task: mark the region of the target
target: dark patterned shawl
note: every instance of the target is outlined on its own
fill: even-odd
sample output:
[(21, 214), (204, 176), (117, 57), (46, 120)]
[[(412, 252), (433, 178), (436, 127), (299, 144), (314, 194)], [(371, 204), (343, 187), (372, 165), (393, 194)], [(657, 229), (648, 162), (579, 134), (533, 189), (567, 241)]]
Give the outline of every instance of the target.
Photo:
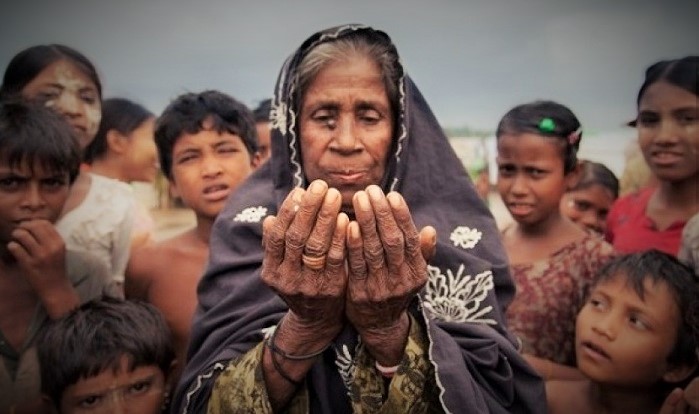
[[(437, 253), (429, 264), (429, 282), (421, 293), (419, 302), (411, 310), (418, 320), (424, 321), (429, 339), (429, 357), (434, 367), (442, 405), (445, 412), (498, 413), (542, 413), (547, 409), (542, 382), (524, 362), (504, 324), (503, 310), (512, 299), (514, 287), (495, 223), (488, 209), (478, 197), (468, 176), (418, 89), (406, 74), (401, 76), (398, 131), (383, 186), (385, 191), (394, 190), (402, 194), (410, 208), (417, 227), (433, 225), (438, 233)], [(360, 25), (348, 25), (313, 34), (285, 63), (278, 78), (271, 114), (272, 126), (272, 158), (249, 178), (230, 198), (215, 222), (211, 238), (208, 268), (198, 287), (199, 306), (195, 314), (187, 364), (176, 393), (173, 406), (177, 412), (198, 413), (204, 412), (215, 378), (230, 360), (247, 352), (262, 340), (265, 332), (277, 323), (287, 310), (285, 303), (259, 279), (263, 252), (261, 246), (262, 219), (268, 214), (276, 214), (278, 206), (294, 186), (305, 186), (296, 133), (295, 71), (305, 52), (322, 42), (342, 36), (355, 30), (371, 30), (375, 35), (389, 37), (382, 32)], [(307, 377), (312, 412), (343, 413), (351, 410), (346, 388), (358, 335), (348, 326), (309, 372)]]

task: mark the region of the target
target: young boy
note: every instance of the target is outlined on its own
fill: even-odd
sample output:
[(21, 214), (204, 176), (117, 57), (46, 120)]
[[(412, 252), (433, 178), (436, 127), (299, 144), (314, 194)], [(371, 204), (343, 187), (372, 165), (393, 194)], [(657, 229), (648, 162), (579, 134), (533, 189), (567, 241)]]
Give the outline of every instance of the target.
[(45, 397), (60, 414), (95, 413), (105, 414), (120, 413), (159, 414), (167, 409), (170, 382), (175, 356), (170, 331), (160, 312), (153, 306), (144, 302), (105, 298), (86, 303), (63, 318), (52, 323), (44, 332), (38, 346), (38, 356), (41, 368), (42, 388)]
[(36, 338), (49, 320), (58, 318), (83, 302), (106, 293), (115, 293), (105, 266), (91, 257), (66, 250), (64, 242), (54, 226), (68, 197), (71, 185), (77, 175), (80, 164), (80, 148), (71, 128), (60, 115), (45, 107), (20, 101), (6, 99), (0, 102), (0, 358), (0, 413), (41, 412), (39, 369), (35, 351)]
[(147, 300), (162, 311), (174, 335), (175, 345), (180, 367), (184, 364), (192, 317), (197, 303), (196, 286), (204, 271), (209, 252), (209, 237), (213, 223), (229, 195), (243, 182), (259, 163), (255, 125), (251, 111), (233, 98), (217, 91), (208, 91), (197, 94), (189, 93), (176, 98), (164, 111), (157, 121), (155, 135), (162, 171), (169, 181), (173, 195), (180, 197), (185, 205), (195, 211), (196, 227), (173, 238), (134, 251), (127, 268), (125, 288), (127, 297)]
[(690, 270), (671, 255), (654, 250), (620, 256), (611, 260), (602, 270), (577, 318), (576, 329), (576, 353), (578, 369), (588, 378), (576, 381), (548, 381), (547, 390), (550, 413), (658, 413), (672, 387), (684, 387), (697, 368), (697, 349), (699, 333), (697, 322), (699, 315), (699, 288)]

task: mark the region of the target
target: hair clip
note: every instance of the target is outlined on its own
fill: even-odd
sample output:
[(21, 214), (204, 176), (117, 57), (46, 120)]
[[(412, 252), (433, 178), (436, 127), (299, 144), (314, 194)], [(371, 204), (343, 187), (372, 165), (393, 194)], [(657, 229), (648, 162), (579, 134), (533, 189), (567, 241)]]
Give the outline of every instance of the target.
[(547, 133), (553, 133), (556, 127), (555, 123), (552, 118), (546, 117), (542, 118), (538, 125), (538, 129), (542, 132)]
[(582, 131), (579, 127), (578, 129), (570, 133), (567, 138), (570, 145), (574, 145), (579, 142), (580, 139), (582, 135)]

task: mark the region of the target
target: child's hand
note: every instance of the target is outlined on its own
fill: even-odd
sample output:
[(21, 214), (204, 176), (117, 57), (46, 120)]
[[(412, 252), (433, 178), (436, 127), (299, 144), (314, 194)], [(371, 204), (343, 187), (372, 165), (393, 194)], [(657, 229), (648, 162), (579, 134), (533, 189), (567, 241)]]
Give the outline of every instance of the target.
[(18, 227), (12, 232), (12, 240), (8, 245), (8, 249), (17, 261), (25, 276), (34, 289), (39, 293), (65, 279), (65, 259), (66, 251), (64, 241), (51, 222), (44, 220), (28, 220), (20, 223)]
[(21, 223), (12, 233), (12, 240), (8, 244), (7, 249), (15, 258), (25, 277), (37, 294), (51, 317), (57, 317), (76, 306), (79, 300), (67, 277), (65, 265), (66, 255), (65, 243), (51, 222), (44, 220), (29, 220)]
[(677, 388), (670, 393), (664, 402), (658, 414), (699, 414), (699, 406), (695, 404), (698, 396), (696, 395), (699, 390), (699, 379), (696, 379), (684, 390)]

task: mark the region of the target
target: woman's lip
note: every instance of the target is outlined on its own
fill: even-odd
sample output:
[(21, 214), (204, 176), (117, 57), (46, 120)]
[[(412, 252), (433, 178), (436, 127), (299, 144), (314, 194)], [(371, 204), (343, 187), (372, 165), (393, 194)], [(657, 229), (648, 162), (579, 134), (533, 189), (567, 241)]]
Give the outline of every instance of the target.
[(655, 164), (665, 165), (666, 164), (673, 164), (681, 160), (683, 156), (682, 154), (676, 152), (662, 151), (651, 152), (651, 161)]
[(330, 172), (328, 176), (332, 177), (332, 181), (341, 183), (342, 184), (351, 184), (355, 183), (365, 176), (365, 172)]

